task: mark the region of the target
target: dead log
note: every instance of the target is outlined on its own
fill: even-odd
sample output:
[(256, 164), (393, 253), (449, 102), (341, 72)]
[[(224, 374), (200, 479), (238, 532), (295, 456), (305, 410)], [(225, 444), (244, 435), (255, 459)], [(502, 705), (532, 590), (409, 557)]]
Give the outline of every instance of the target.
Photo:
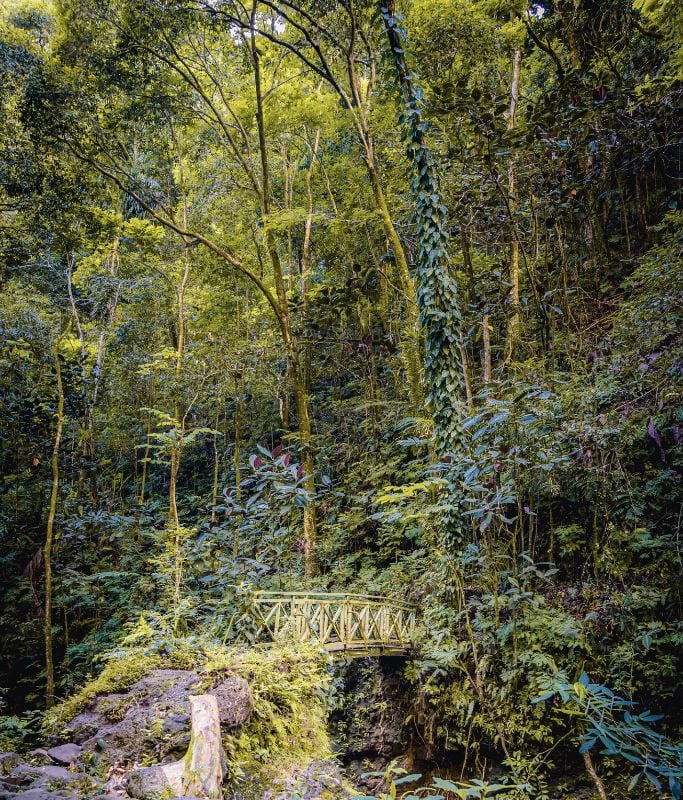
[(149, 800), (162, 795), (203, 797), (204, 798), (222, 798), (221, 789), (227, 765), (221, 739), (220, 723), (217, 699), (212, 695), (201, 695), (189, 697), (191, 713), (191, 740), (186, 755), (178, 761), (168, 764), (135, 770), (129, 777), (127, 783), (127, 792), (140, 800)]
[(222, 785), (226, 770), (226, 759), (221, 740), (220, 722), (217, 698), (212, 695), (190, 696), (191, 718), (191, 741), (184, 760), (183, 781), (183, 794), (190, 796), (201, 796), (211, 798), (220, 798)]

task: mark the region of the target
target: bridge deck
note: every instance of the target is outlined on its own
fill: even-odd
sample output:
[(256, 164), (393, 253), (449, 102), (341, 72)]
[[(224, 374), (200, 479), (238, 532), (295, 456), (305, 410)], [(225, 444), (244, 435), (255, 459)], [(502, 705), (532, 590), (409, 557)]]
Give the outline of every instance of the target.
[(345, 657), (359, 657), (371, 655), (405, 655), (410, 649), (416, 626), (416, 609), (409, 604), (392, 598), (344, 593), (337, 594), (297, 592), (261, 592), (255, 598), (264, 634), (274, 639), (283, 635), (317, 643), (330, 652)]

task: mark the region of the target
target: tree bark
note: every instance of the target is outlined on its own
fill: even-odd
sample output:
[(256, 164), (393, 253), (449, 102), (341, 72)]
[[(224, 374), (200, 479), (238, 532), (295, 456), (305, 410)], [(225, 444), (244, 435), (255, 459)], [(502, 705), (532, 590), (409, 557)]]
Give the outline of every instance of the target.
[(374, 200), (388, 241), (393, 252), (397, 275), (406, 305), (406, 321), (402, 335), (401, 349), (408, 382), (409, 398), (414, 411), (419, 412), (423, 405), (425, 396), (422, 377), (421, 328), (419, 310), (416, 300), (416, 287), (410, 273), (407, 259), (388, 207), (375, 162), (369, 130), (361, 138), (365, 148), (365, 160), (372, 187)]
[(492, 372), (491, 347), (490, 338), (490, 330), (489, 313), (484, 313), (482, 320), (482, 334), (483, 356), (483, 382), (487, 385), (491, 382)]
[(217, 699), (212, 695), (190, 696), (191, 722), (191, 739), (188, 751), (183, 761), (183, 795), (188, 796), (214, 798), (222, 798), (221, 789), (226, 769), (226, 759), (221, 740), (220, 722)]
[(597, 792), (601, 800), (609, 800), (603, 782), (595, 769), (590, 753), (587, 751), (582, 754), (586, 770), (594, 784)]
[[(511, 155), (508, 160), (507, 170), (508, 176), (508, 202), (510, 217), (511, 235), (509, 275), (511, 286), (509, 296), (511, 308), (511, 313), (508, 323), (505, 357), (506, 364), (512, 360), (519, 338), (520, 316), (520, 284), (519, 261), (519, 241), (515, 228), (516, 224), (513, 215), (517, 208), (517, 198), (514, 163)], [(514, 129), (516, 109), (519, 96), (519, 88), (521, 69), (522, 51), (520, 47), (515, 49), (513, 64), (513, 71), (509, 112), (507, 127), (509, 131)]]
[(211, 515), (210, 526), (213, 527), (216, 522), (217, 515), (216, 511), (218, 491), (219, 467), (220, 462), (219, 455), (218, 444), (217, 440), (219, 435), (218, 427), (219, 423), (219, 411), (217, 408), (215, 416), (215, 422), (212, 442), (213, 452), (213, 476), (211, 502)]
[[(221, 739), (220, 722), (217, 698), (212, 695), (199, 695), (189, 697), (191, 716), (191, 739), (186, 755), (178, 761), (159, 766), (142, 768), (129, 776), (129, 786), (134, 781), (146, 790), (144, 793), (152, 794), (148, 775), (152, 777), (155, 789), (173, 796), (212, 798), (222, 798), (222, 784), (226, 773), (227, 763)], [(129, 789), (136, 796), (142, 796), (141, 792)]]
[[(281, 263), (274, 234), (271, 228), (266, 225), (265, 234), (266, 246), (272, 266), (277, 299), (278, 317), (289, 362), (297, 410), (299, 438), (304, 475), (303, 486), (309, 494), (309, 501), (303, 509), (303, 532), (305, 552), (305, 573), (307, 578), (313, 577), (317, 572), (316, 544), (317, 536), (314, 466), (310, 407), (300, 350), (293, 331), (289, 306)], [(262, 174), (260, 196), (262, 216), (266, 224), (270, 208), (269, 168), (261, 86), (260, 54), (256, 45), (256, 2), (252, 10), (251, 46), (256, 102), (256, 113)]]
[(59, 486), (59, 454), (63, 431), (64, 417), (64, 394), (59, 353), (59, 338), (53, 346), (53, 356), (54, 360), (57, 395), (57, 405), (56, 428), (51, 460), (52, 482), (43, 555), (45, 583), (44, 624), (44, 639), (46, 674), (46, 706), (50, 709), (54, 704), (55, 696), (53, 646), (52, 635), (52, 554), (54, 538), (54, 526), (57, 506)]

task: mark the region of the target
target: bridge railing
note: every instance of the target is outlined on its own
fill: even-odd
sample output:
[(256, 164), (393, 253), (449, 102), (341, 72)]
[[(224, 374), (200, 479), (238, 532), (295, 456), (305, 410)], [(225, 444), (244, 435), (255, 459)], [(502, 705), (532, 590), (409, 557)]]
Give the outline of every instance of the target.
[(273, 638), (288, 634), (295, 638), (315, 642), (331, 651), (344, 650), (408, 650), (416, 625), (416, 613), (414, 607), (401, 601), (379, 596), (341, 593), (337, 594), (300, 592), (259, 592), (255, 598), (264, 632)]

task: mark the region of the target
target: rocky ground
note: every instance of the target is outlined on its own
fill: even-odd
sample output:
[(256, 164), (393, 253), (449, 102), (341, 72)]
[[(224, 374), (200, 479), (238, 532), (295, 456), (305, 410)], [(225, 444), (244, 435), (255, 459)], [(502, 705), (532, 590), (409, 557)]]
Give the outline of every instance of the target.
[(0, 800), (78, 800), (82, 798), (127, 797), (145, 798), (164, 793), (164, 786), (155, 784), (149, 765), (168, 763), (182, 757), (186, 751), (190, 740), (189, 695), (199, 692), (213, 694), (217, 698), (221, 724), (227, 730), (233, 730), (245, 723), (252, 711), (249, 685), (243, 678), (230, 676), (207, 687), (205, 678), (192, 671), (159, 669), (151, 672), (124, 692), (99, 695), (70, 722), (63, 733), (70, 740), (55, 746), (36, 749), (21, 757), (15, 753), (0, 753)]
[[(222, 731), (237, 732), (254, 711), (249, 683), (242, 677), (213, 675), (210, 679), (192, 670), (158, 669), (152, 671), (125, 691), (98, 695), (69, 722), (60, 737), (26, 754), (0, 753), (0, 800), (103, 800), (171, 798), (158, 766), (183, 758), (190, 741), (189, 697), (194, 694), (213, 694), (217, 699)], [(348, 796), (340, 764), (333, 759), (292, 767), (274, 778), (268, 789), (260, 788), (257, 795), (265, 800), (288, 800), (295, 797), (304, 800), (334, 800)], [(238, 785), (231, 796), (235, 800), (255, 796), (248, 786)]]

